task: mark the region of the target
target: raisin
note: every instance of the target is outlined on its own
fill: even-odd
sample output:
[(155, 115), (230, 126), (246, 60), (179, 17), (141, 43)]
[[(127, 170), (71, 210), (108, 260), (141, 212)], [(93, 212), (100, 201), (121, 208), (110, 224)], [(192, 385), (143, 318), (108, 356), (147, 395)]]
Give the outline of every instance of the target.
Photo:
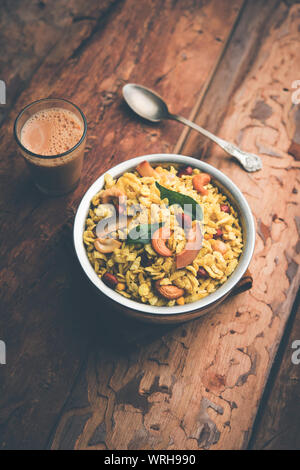
[(118, 283), (118, 279), (112, 274), (108, 272), (105, 272), (102, 277), (102, 281), (109, 287), (114, 289), (117, 285)]
[(209, 277), (208, 273), (207, 272), (203, 267), (199, 267), (197, 274), (197, 277), (200, 278), (205, 279)]
[(221, 212), (222, 211), (226, 213), (229, 213), (230, 211), (230, 209), (228, 205), (224, 204), (220, 205)]
[(190, 175), (188, 176), (192, 175), (193, 169), (191, 166), (188, 166), (184, 168), (179, 171), (177, 175), (179, 178), (184, 175)]
[(141, 265), (144, 267), (148, 267), (152, 265), (152, 260), (148, 258), (147, 254), (144, 251), (141, 255)]

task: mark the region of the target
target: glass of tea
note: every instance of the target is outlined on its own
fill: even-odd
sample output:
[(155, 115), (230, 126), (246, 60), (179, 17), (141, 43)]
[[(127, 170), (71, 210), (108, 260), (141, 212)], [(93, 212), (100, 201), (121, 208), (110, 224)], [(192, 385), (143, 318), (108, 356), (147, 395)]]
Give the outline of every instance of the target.
[(14, 135), (22, 155), (28, 165), (35, 183), (39, 190), (50, 196), (56, 196), (65, 194), (75, 189), (80, 179), (83, 162), (86, 139), (87, 125), (86, 119), (82, 111), (74, 104), (64, 99), (56, 99), (49, 98), (36, 101), (24, 108), (17, 116), (14, 127)]

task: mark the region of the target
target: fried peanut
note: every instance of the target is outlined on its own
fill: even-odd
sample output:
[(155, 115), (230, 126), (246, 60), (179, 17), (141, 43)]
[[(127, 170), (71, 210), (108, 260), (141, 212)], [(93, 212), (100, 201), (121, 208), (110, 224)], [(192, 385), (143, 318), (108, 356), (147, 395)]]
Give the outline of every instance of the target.
[(185, 304), (185, 300), (183, 296), (181, 297), (179, 297), (176, 301), (177, 304), (182, 306), (183, 305)]

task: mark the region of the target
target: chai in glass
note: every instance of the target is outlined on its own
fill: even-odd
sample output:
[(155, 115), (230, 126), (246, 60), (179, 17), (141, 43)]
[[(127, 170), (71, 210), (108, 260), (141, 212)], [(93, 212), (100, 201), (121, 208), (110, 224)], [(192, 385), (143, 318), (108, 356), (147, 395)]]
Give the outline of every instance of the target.
[(70, 102), (60, 99), (44, 99), (33, 103), (25, 108), (18, 116), (15, 123), (15, 136), (23, 156), (29, 167), (36, 185), (42, 192), (48, 195), (60, 195), (65, 194), (75, 189), (79, 181), (83, 163), (86, 134), (86, 120), (81, 110)]

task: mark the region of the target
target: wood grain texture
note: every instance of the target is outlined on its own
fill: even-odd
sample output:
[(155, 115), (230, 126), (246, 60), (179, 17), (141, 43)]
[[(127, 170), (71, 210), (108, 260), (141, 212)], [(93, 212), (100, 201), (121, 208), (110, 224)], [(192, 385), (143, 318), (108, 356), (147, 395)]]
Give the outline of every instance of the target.
[[(296, 353), (296, 349), (293, 345), (295, 341), (300, 341), (300, 294), (297, 301), (294, 310), (291, 315), (291, 322), (288, 326), (288, 331), (285, 332), (285, 336), (276, 360), (278, 364), (274, 363), (271, 378), (271, 382), (268, 387), (265, 399), (261, 404), (257, 425), (251, 438), (250, 449), (281, 450), (299, 450), (300, 446), (299, 426), (300, 416), (300, 364), (296, 364), (292, 362), (292, 355)], [(299, 358), (298, 352), (296, 357)]]
[[(298, 30), (299, 26), (299, 5), (288, 5), (277, 2), (257, 2), (250, 16), (252, 4), (248, 2), (232, 39), (203, 101), (197, 121), (205, 113), (223, 137), (263, 156), (264, 168), (262, 172), (250, 175), (244, 172), (215, 147), (211, 148), (207, 160), (220, 168), (234, 180), (245, 193), (256, 216), (258, 237), (252, 268), (255, 280), (253, 291), (226, 302), (212, 314), (189, 324), (164, 332), (162, 337), (141, 345), (137, 340), (134, 349), (115, 338), (115, 321), (110, 325), (104, 335), (113, 348), (109, 351), (102, 335), (90, 355), (83, 379), (89, 392), (89, 406), (75, 410), (68, 407), (61, 420), (54, 436), (52, 448), (64, 447), (66, 432), (72, 432), (74, 448), (121, 449), (238, 449), (247, 447), (253, 422), (267, 377), (299, 285), (299, 247), (296, 221), (299, 199), (299, 164), (288, 152), (290, 141), (286, 126), (286, 116), (292, 104), (290, 93), (286, 91), (299, 72), (296, 58), (299, 54)], [(183, 152), (198, 156), (201, 151), (200, 139), (196, 138), (187, 142)], [(78, 429), (77, 439), (72, 422), (75, 416), (87, 416), (87, 411), (92, 413)], [(224, 91), (227, 99), (217, 106), (220, 89)], [(230, 76), (233, 82), (228, 91), (220, 86), (230, 82)], [(246, 30), (247, 41), (240, 41)], [(80, 395), (79, 387), (74, 394)]]
[(101, 2), (87, 2), (83, 0), (69, 0), (65, 2), (58, 0), (46, 0), (42, 1), (34, 0), (3, 0), (0, 5), (0, 47), (3, 52), (0, 58), (0, 71), (1, 79), (5, 81), (7, 88), (7, 105), (0, 108), (0, 124), (8, 114), (18, 97), (30, 82), (31, 78), (35, 75), (45, 59), (51, 62), (53, 68), (72, 53), (86, 39), (91, 36), (116, 2), (116, 0), (101, 0)]
[[(18, 98), (13, 92), (15, 103), (0, 131), (0, 146), (2, 158), (0, 163), (1, 199), (0, 207), (2, 236), (0, 273), (3, 289), (1, 293), (1, 335), (7, 343), (8, 367), (1, 369), (0, 426), (0, 448), (43, 448), (48, 445), (64, 448), (83, 447), (88, 439), (96, 446), (104, 431), (114, 424), (109, 410), (102, 425), (102, 415), (106, 414), (106, 389), (109, 385), (111, 366), (122, 372), (116, 384), (120, 406), (128, 400), (132, 404), (136, 397), (140, 406), (147, 406), (148, 399), (137, 392), (127, 399), (126, 386), (135, 388), (141, 373), (151, 390), (165, 391), (163, 384), (152, 385), (151, 378), (159, 363), (154, 339), (162, 335), (164, 330), (151, 330), (118, 317), (116, 312), (110, 312), (111, 321), (106, 324), (105, 304), (99, 304), (81, 278), (80, 271), (65, 247), (63, 230), (72, 217), (70, 210), (74, 208), (91, 182), (114, 164), (139, 154), (170, 150), (180, 134), (180, 127), (169, 123), (159, 127), (141, 123), (122, 105), (121, 88), (126, 81), (136, 81), (157, 89), (178, 112), (186, 113), (190, 110), (218, 57), (243, 2), (175, 2), (161, 0), (136, 2), (128, 0), (112, 3), (102, 17), (100, 13), (95, 25), (73, 32), (63, 23), (61, 33), (51, 40), (52, 48), (43, 59), (42, 53), (31, 60), (31, 42), (28, 47), (29, 63), (24, 65), (24, 89)], [(73, 194), (57, 199), (46, 199), (33, 187), (23, 161), (19, 157), (11, 137), (13, 121), (21, 107), (36, 99), (48, 96), (68, 97), (81, 107), (87, 116), (89, 133), (88, 150), (81, 184)], [(136, 341), (141, 339), (154, 348), (148, 374), (140, 368), (150, 349), (139, 346), (141, 358), (135, 356)], [(115, 447), (126, 445), (115, 434), (112, 442)], [(179, 342), (176, 360), (182, 363), (181, 350), (186, 348)], [(95, 370), (101, 379), (98, 391)], [(207, 413), (207, 402), (203, 402), (203, 414)], [(88, 421), (91, 436), (84, 431)], [(116, 322), (121, 328), (116, 336)], [(77, 442), (82, 431), (82, 444)], [(36, 73), (30, 74), (34, 63)]]
[[(242, 412), (235, 410), (233, 414), (235, 419), (231, 421), (231, 436), (220, 447), (238, 448), (241, 444), (235, 441), (235, 433), (244, 430), (245, 440), (242, 445), (246, 446), (250, 429), (243, 424), (246, 414), (245, 410), (252, 410), (254, 415), (258, 404), (258, 390), (263, 387), (275, 354), (299, 285), (299, 163), (289, 152), (292, 137), (289, 127), (289, 119), (293, 108), (291, 84), (299, 74), (299, 42), (298, 37), (299, 19), (299, 5), (288, 6), (281, 4), (269, 18), (265, 28), (266, 34), (264, 38), (260, 37), (262, 45), (254, 61), (249, 63), (242, 73), (243, 80), (229, 91), (230, 105), (225, 115), (218, 105), (216, 92), (223, 75), (225, 81), (228, 72), (227, 63), (219, 69), (218, 74), (202, 103), (197, 122), (213, 131), (217, 131), (220, 136), (233, 141), (244, 149), (260, 154), (263, 159), (264, 168), (262, 172), (250, 175), (241, 172), (237, 166), (221, 151), (216, 147), (210, 147), (195, 133), (182, 149), (184, 153), (195, 155), (195, 149), (211, 163), (217, 166), (239, 184), (247, 198), (256, 217), (258, 236), (254, 258), (251, 267), (255, 281), (247, 302), (245, 294), (244, 308), (258, 315), (253, 325), (253, 338), (245, 344), (251, 360), (250, 376), (243, 386), (244, 403)], [(217, 109), (217, 119), (212, 119), (210, 115), (213, 109)], [(245, 338), (249, 338), (249, 325), (245, 332)], [(234, 397), (233, 390), (229, 394)]]
[[(7, 341), (8, 366), (0, 369), (0, 448), (125, 449), (235, 449), (247, 446), (258, 404), (299, 284), (299, 163), (289, 152), (292, 139), (288, 123), (291, 118), (291, 82), (299, 77), (299, 6), (289, 2), (265, 1), (247, 2), (220, 62), (216, 64), (243, 2), (173, 2), (128, 0), (114, 3), (96, 23), (87, 19), (87, 29), (72, 33), (66, 28), (58, 43), (51, 35), (53, 47), (45, 59), (42, 54), (36, 58), (36, 73), (31, 76), (30, 65), (23, 90), (0, 132), (1, 228), (5, 245), (0, 246), (1, 310), (0, 338)], [(203, 156), (230, 176), (244, 191), (256, 216), (258, 237), (255, 255), (251, 268), (254, 279), (253, 290), (227, 301), (213, 313), (189, 324), (173, 327), (161, 327), (139, 324), (107, 309), (83, 278), (66, 240), (66, 230), (73, 217), (73, 211), (85, 190), (101, 173), (118, 162), (140, 154), (172, 150), (176, 140), (182, 147), (180, 124), (149, 125), (136, 119), (122, 104), (120, 88), (126, 81), (135, 81), (156, 89), (170, 104), (171, 111), (189, 115), (201, 93), (201, 105), (196, 120), (221, 136), (263, 156), (265, 170), (253, 175), (246, 174), (215, 147), (203, 146), (203, 140), (192, 132), (185, 141), (183, 152)], [(12, 123), (19, 108), (36, 98), (53, 95), (67, 97), (82, 107), (88, 118), (89, 140), (84, 172), (80, 186), (73, 194), (59, 199), (47, 200), (33, 188), (22, 160), (18, 157), (11, 138)], [(270, 410), (275, 412), (274, 422), (263, 435), (265, 447), (272, 446), (286, 421), (279, 421), (279, 410), (272, 405)]]

